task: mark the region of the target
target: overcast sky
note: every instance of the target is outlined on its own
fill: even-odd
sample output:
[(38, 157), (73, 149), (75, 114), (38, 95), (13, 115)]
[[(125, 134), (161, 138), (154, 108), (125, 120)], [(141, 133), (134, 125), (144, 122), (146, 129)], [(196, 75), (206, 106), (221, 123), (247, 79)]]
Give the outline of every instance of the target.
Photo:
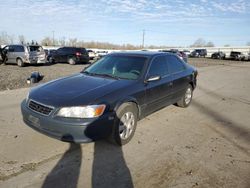
[(187, 46), (193, 43), (197, 38), (202, 38), (207, 41), (211, 41), (217, 46), (222, 46), (226, 44), (235, 45), (246, 45), (250, 40), (250, 0), (194, 0), (190, 1), (178, 0), (113, 0), (23, 0), (0, 0), (0, 32), (5, 31), (9, 34), (17, 36), (22, 34), (29, 40), (33, 39), (39, 41), (46, 36), (52, 37), (53, 30), (57, 39), (64, 37), (69, 38), (76, 38), (86, 41), (104, 41), (118, 44), (129, 43), (137, 45), (142, 44), (142, 30), (145, 29), (145, 45), (158, 45)]

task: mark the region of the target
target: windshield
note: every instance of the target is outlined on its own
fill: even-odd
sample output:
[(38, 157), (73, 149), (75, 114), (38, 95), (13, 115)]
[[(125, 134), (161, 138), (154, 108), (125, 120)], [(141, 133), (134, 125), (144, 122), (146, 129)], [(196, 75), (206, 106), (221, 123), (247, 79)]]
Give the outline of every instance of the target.
[(124, 79), (136, 80), (141, 74), (147, 58), (145, 57), (124, 56), (108, 56), (104, 57), (89, 67), (84, 71), (84, 73), (97, 75), (106, 76), (117, 78)]
[(43, 48), (40, 46), (29, 46), (30, 51), (33, 52), (34, 51), (39, 52), (43, 51)]

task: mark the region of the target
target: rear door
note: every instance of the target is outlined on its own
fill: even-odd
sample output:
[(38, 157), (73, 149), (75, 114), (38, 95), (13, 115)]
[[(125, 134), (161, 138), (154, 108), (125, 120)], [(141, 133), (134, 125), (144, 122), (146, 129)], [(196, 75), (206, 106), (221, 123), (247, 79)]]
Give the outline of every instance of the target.
[(186, 67), (184, 62), (174, 55), (168, 55), (167, 57), (168, 67), (169, 71), (172, 76), (173, 82), (173, 87), (172, 91), (173, 93), (172, 98), (174, 103), (180, 99), (184, 94), (189, 83), (190, 78), (188, 74), (186, 72)]
[(171, 98), (172, 100), (172, 77), (169, 73), (165, 54), (164, 56), (158, 56), (153, 59), (148, 70), (147, 77), (146, 75), (146, 80), (151, 77), (160, 76), (160, 80), (152, 81), (146, 83), (146, 104), (145, 113), (146, 115), (151, 113), (163, 107), (172, 103)]

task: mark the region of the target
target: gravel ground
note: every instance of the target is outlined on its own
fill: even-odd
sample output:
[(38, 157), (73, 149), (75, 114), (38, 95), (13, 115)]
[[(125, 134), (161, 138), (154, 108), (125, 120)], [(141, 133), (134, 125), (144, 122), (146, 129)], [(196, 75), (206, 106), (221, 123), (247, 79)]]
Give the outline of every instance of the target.
[[(21, 68), (15, 65), (0, 65), (0, 91), (3, 90), (10, 90), (20, 88), (25, 88), (31, 86), (26, 83), (27, 78), (29, 77), (31, 73), (35, 71), (39, 71), (43, 76), (44, 74), (44, 79), (40, 82), (47, 82), (54, 79), (72, 74), (79, 72), (85, 67), (88, 66), (82, 64), (71, 66), (73, 65), (65, 64), (55, 64), (53, 65), (42, 65), (36, 66), (32, 65), (32, 66), (21, 67)], [(249, 62), (241, 62), (225, 60), (215, 60), (207, 58), (190, 58), (189, 63), (197, 67), (204, 67), (218, 65), (223, 65), (239, 63), (243, 64)]]

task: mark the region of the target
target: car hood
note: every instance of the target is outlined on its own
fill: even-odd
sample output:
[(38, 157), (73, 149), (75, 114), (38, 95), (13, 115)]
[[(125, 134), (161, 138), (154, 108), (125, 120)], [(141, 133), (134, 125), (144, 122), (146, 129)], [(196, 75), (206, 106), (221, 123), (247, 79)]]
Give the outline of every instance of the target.
[(110, 78), (99, 77), (95, 76), (91, 76), (80, 73), (78, 74), (56, 80), (47, 83), (37, 87), (31, 90), (29, 97), (34, 100), (41, 103), (57, 107), (66, 106), (77, 106), (82, 105), (93, 104), (96, 100), (103, 96), (113, 92), (129, 85), (135, 81), (129, 80), (118, 80)]

